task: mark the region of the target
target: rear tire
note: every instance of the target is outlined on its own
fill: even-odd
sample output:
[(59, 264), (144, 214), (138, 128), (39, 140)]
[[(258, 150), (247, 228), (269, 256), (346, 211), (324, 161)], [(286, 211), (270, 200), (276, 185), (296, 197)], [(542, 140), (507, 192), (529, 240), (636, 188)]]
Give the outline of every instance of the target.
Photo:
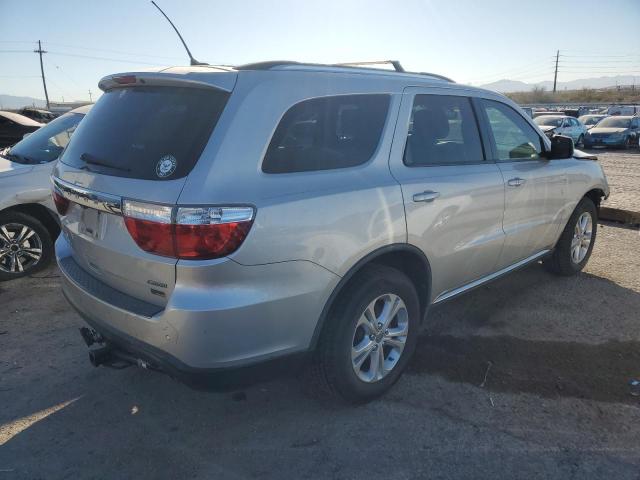
[(53, 256), (53, 241), (47, 228), (36, 218), (20, 212), (5, 212), (0, 215), (0, 282), (19, 278), (40, 271), (48, 266)]
[(548, 271), (561, 276), (570, 276), (579, 273), (589, 260), (596, 239), (597, 227), (597, 211), (595, 205), (591, 199), (585, 197), (579, 202), (566, 225), (556, 245), (552, 255), (542, 263)]
[[(398, 380), (405, 369), (415, 349), (419, 325), (419, 299), (413, 284), (406, 275), (393, 268), (373, 264), (364, 268), (353, 280), (351, 285), (341, 294), (324, 325), (316, 354), (311, 370), (315, 388), (321, 387), (321, 391), (337, 395), (348, 402), (357, 404), (370, 401), (385, 393)], [(389, 315), (385, 312), (396, 312)]]

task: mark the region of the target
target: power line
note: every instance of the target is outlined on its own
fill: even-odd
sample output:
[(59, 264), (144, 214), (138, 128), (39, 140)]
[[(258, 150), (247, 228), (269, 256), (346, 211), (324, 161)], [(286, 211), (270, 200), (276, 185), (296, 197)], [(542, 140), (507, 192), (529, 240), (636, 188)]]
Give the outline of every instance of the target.
[(163, 64), (146, 62), (129, 60), (113, 58), (101, 57), (77, 54), (67, 53), (61, 52), (49, 51), (50, 55), (55, 55), (72, 57), (89, 59), (105, 61), (110, 61), (124, 63), (148, 65), (155, 66), (163, 66)]
[(60, 46), (62, 47), (81, 50), (122, 54), (127, 56), (146, 57), (162, 59), (182, 60), (182, 57), (162, 56), (147, 54), (131, 52), (123, 51), (119, 50), (105, 49), (89, 47), (84, 47), (67, 44), (58, 43), (54, 42), (49, 42), (50, 45)]

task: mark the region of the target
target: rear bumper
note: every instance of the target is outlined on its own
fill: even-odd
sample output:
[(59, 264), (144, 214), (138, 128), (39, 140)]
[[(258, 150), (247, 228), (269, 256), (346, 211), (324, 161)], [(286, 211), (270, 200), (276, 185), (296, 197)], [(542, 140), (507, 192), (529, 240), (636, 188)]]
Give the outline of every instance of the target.
[(83, 270), (73, 259), (66, 239), (61, 235), (56, 244), (56, 255), (61, 272), (64, 295), (85, 321), (115, 346), (146, 361), (161, 370), (192, 384), (197, 377), (214, 376), (262, 364), (275, 364), (275, 360), (304, 357), (310, 346), (314, 330), (328, 296), (340, 278), (312, 262), (290, 262), (248, 267), (229, 261), (224, 268), (214, 267), (227, 286), (178, 283), (164, 308), (148, 304), (110, 287)]

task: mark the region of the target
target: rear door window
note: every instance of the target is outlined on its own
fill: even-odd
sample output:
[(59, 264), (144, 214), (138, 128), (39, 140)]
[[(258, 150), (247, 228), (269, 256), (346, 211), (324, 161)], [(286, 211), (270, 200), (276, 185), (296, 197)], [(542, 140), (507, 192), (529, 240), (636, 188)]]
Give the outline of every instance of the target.
[(291, 107), (284, 115), (275, 131), (262, 164), (262, 170), (266, 173), (287, 173), (345, 168), (363, 164), (373, 156), (379, 144), (389, 108), (390, 96), (383, 94), (364, 94), (360, 95), (346, 95), (316, 98), (301, 102)]
[(410, 166), (450, 165), (476, 163), (484, 161), (483, 150), (475, 116), (469, 98), (458, 96), (434, 95), (416, 95), (414, 102), (411, 116), (408, 136), (404, 154), (404, 164)]
[(103, 95), (78, 127), (61, 159), (64, 164), (108, 175), (149, 180), (170, 180), (186, 176), (196, 163), (225, 107), (229, 93), (218, 90), (205, 88), (150, 86), (112, 89)]

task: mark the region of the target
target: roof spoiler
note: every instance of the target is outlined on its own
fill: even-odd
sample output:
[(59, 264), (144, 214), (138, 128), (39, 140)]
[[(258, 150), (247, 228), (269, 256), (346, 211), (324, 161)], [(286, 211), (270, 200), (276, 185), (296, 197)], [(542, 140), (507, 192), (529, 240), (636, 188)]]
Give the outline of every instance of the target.
[(129, 72), (106, 76), (99, 81), (98, 85), (101, 90), (105, 92), (113, 89), (120, 88), (142, 86), (192, 87), (193, 88), (204, 88), (220, 90), (227, 92), (231, 92), (235, 84), (235, 73), (225, 72), (219, 72), (226, 75), (219, 75), (216, 83), (211, 83), (212, 77), (207, 74), (207, 81), (199, 80), (196, 75), (190, 76), (183, 74), (156, 72)]

